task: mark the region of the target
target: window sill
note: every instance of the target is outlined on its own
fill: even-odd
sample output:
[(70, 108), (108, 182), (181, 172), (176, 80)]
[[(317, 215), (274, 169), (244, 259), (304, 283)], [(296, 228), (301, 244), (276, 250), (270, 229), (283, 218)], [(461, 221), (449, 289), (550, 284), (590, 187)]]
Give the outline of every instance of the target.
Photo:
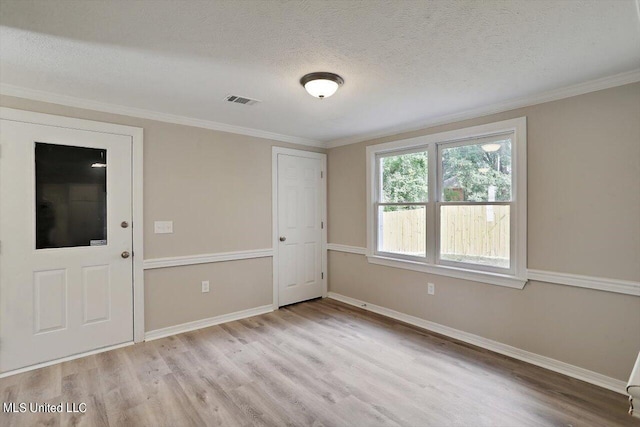
[(478, 282), (517, 289), (523, 289), (528, 279), (513, 276), (465, 269), (446, 266), (425, 264), (423, 263), (386, 257), (375, 255), (367, 255), (367, 259), (369, 263), (391, 267), (451, 277)]

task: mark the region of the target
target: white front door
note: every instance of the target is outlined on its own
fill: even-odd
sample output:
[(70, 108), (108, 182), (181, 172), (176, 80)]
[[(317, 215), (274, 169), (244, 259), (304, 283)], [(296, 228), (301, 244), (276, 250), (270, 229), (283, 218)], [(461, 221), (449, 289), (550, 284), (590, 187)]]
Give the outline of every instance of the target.
[(284, 154), (278, 154), (277, 164), (278, 194), (278, 291), (278, 305), (281, 306), (323, 296), (322, 242), (324, 193), (322, 187), (324, 180), (321, 176), (323, 163), (321, 159)]
[(2, 119), (0, 126), (0, 373), (133, 340), (132, 214), (132, 138), (127, 136), (27, 123)]

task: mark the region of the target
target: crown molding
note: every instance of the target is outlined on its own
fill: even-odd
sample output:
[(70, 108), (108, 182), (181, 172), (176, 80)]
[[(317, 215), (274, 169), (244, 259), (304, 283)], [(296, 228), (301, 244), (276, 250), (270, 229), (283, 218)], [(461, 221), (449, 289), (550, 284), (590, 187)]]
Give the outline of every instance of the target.
[(97, 111), (176, 124), (201, 128), (249, 136), (314, 147), (326, 148), (326, 143), (321, 141), (244, 127), (206, 120), (171, 114), (138, 108), (125, 106), (59, 94), (2, 83), (0, 83), (0, 94), (32, 100)]
[(384, 130), (329, 141), (325, 146), (329, 149), (393, 135), (425, 129), (432, 127), (480, 117), (567, 98), (636, 82), (640, 81), (640, 68), (630, 71), (581, 83), (557, 89), (515, 99), (487, 105), (457, 113), (441, 116), (435, 118), (388, 128)]
[(497, 103), (435, 118), (388, 128), (384, 130), (334, 140), (327, 142), (221, 123), (217, 122), (108, 103), (64, 95), (2, 83), (0, 83), (0, 94), (38, 101), (103, 112), (219, 131), (320, 148), (332, 148), (429, 128), (435, 126), (452, 123), (562, 99), (632, 83), (640, 81), (640, 68), (630, 71), (537, 94)]

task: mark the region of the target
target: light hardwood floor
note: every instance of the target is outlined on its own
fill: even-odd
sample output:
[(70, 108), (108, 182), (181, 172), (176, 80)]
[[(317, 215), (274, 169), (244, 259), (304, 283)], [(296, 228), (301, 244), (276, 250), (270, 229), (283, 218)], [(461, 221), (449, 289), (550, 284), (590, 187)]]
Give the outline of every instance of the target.
[(330, 300), (317, 300), (287, 307), (272, 313), (119, 349), (10, 377), (0, 380), (0, 393), (3, 402), (86, 402), (86, 414), (0, 414), (1, 426), (70, 425), (105, 426), (273, 425), (310, 426), (624, 426), (640, 425), (626, 414), (627, 402), (624, 396), (536, 367)]

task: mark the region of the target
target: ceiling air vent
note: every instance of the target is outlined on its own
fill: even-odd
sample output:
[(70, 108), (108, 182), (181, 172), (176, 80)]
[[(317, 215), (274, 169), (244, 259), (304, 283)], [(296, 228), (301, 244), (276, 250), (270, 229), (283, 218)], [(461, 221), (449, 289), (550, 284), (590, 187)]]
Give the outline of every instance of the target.
[(259, 103), (260, 101), (253, 99), (248, 98), (234, 95), (229, 95), (224, 99), (227, 101), (232, 103), (236, 103), (250, 106)]

